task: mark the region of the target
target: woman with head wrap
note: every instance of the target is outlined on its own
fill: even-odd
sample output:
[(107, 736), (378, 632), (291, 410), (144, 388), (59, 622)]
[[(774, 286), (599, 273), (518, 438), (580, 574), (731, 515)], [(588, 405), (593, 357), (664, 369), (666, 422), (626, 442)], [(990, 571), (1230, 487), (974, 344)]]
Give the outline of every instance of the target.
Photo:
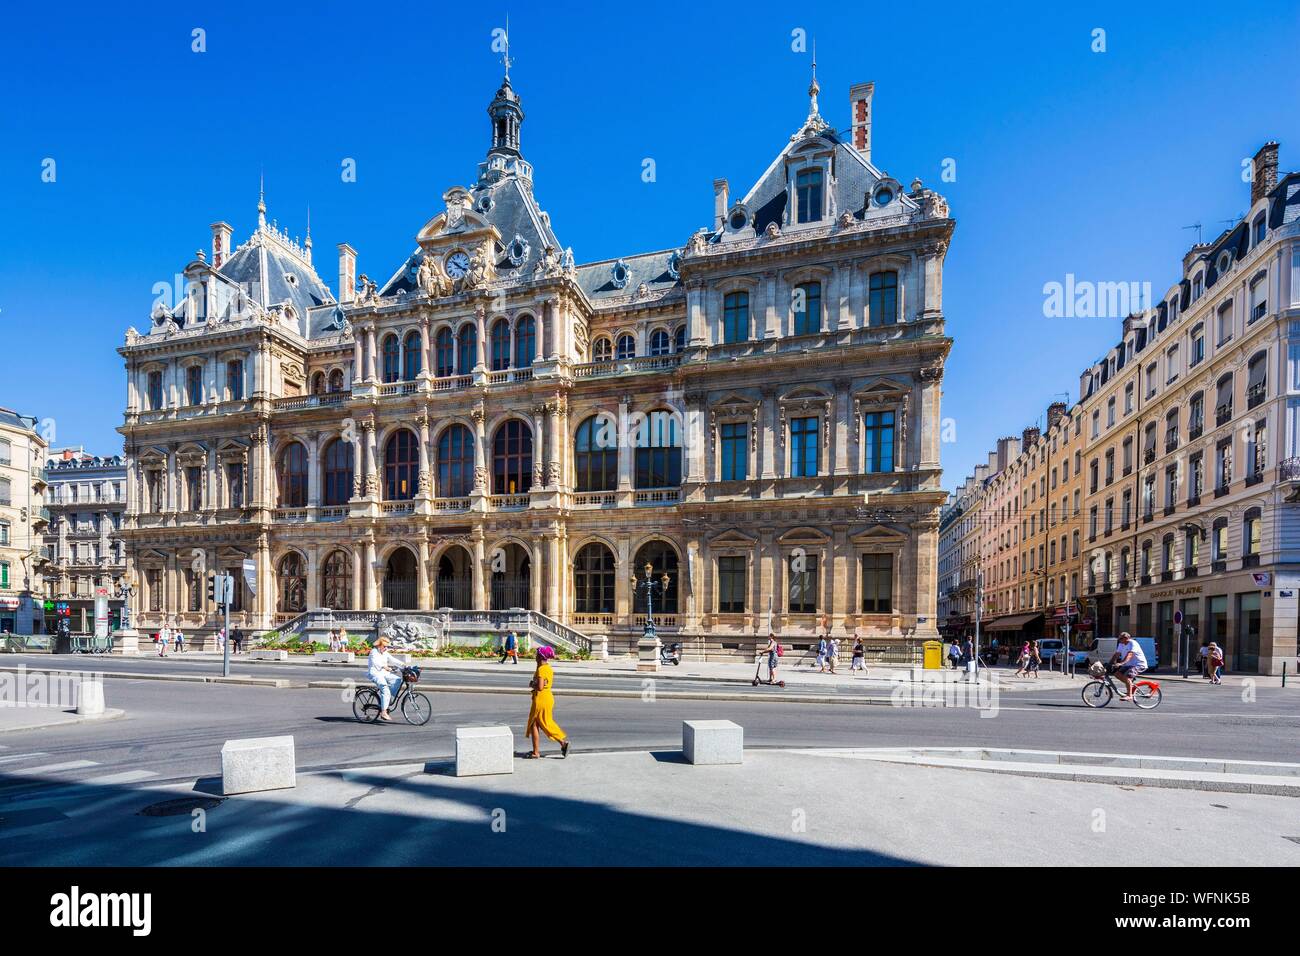
[(553, 718), (554, 700), (552, 690), (554, 674), (549, 662), (555, 656), (553, 648), (542, 644), (536, 651), (537, 670), (530, 684), (532, 691), (532, 700), (525, 733), (532, 739), (532, 752), (526, 755), (530, 760), (539, 758), (540, 734), (545, 733), (547, 737), (560, 743), (562, 756), (567, 757), (570, 743), (566, 735)]

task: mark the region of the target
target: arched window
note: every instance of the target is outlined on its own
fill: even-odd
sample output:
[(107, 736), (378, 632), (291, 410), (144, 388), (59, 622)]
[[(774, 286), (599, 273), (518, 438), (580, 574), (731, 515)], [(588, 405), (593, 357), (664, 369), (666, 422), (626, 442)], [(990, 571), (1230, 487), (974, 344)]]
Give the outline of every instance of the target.
[(461, 327), (458, 333), (458, 345), (457, 372), (462, 375), (470, 374), (477, 363), (477, 333), (476, 326), (472, 323), (467, 323)]
[(531, 489), (533, 465), (533, 440), (530, 427), (524, 422), (513, 418), (502, 423), (495, 432), (493, 443), (493, 462), (492, 493), (496, 495), (510, 495), (527, 493)]
[(746, 341), (750, 336), (749, 307), (749, 292), (741, 291), (726, 293), (724, 300), (724, 316), (723, 339), (724, 343), (730, 343)]
[(657, 329), (650, 336), (649, 354), (653, 356), (660, 356), (670, 354), (671, 347), (668, 333), (662, 329)]
[(626, 333), (619, 336), (617, 341), (616, 358), (618, 360), (630, 359), (635, 357), (636, 352), (634, 336)]
[(279, 478), (279, 506), (283, 508), (297, 508), (306, 507), (308, 482), (307, 469), (307, 454), (302, 444), (298, 442), (290, 442), (282, 451), (279, 458), (278, 474)]
[(681, 484), (681, 460), (682, 454), (680, 430), (675, 415), (665, 410), (657, 410), (649, 413), (639, 424), (635, 437), (635, 487), (640, 489), (676, 487)]
[(437, 452), (437, 495), (441, 497), (464, 497), (469, 495), (473, 487), (475, 460), (473, 435), (465, 425), (455, 424), (444, 430), (438, 441)]
[(305, 596), (306, 580), (302, 556), (296, 552), (290, 552), (281, 559), (278, 569), (278, 583), (277, 610), (282, 613), (301, 613), (306, 610)]
[(394, 334), (389, 334), (382, 341), (382, 381), (386, 383), (396, 382), (400, 373), (400, 349), (398, 337)]
[(344, 387), (344, 376), (342, 370), (336, 368), (330, 372), (329, 378), (328, 391), (332, 393), (341, 392)]
[(589, 543), (578, 552), (574, 562), (575, 611), (581, 614), (613, 614), (615, 609), (615, 559), (608, 547), (598, 543)]
[(679, 353), (685, 350), (686, 342), (686, 326), (682, 325), (677, 327), (674, 338), (674, 351)]
[(437, 332), (435, 339), (435, 368), (437, 377), (446, 377), (454, 374), (455, 348), (453, 335), (450, 328), (445, 326)]
[(806, 282), (796, 286), (793, 299), (794, 327), (794, 335), (814, 334), (821, 331), (822, 319), (821, 284), (817, 282)]
[(405, 337), (403, 348), (403, 381), (413, 381), (419, 376), (422, 370), (422, 338), (420, 332), (412, 330)]
[(577, 491), (582, 492), (613, 491), (617, 486), (618, 473), (617, 424), (609, 419), (593, 416), (581, 423), (575, 435), (574, 466)]
[(311, 393), (315, 395), (324, 394), (326, 387), (326, 380), (324, 372), (319, 371), (312, 374), (311, 385)]
[[(657, 583), (654, 596), (654, 614), (676, 614), (678, 609), (678, 557), (676, 552), (667, 542), (656, 540), (647, 543), (638, 550), (633, 566), (638, 582), (634, 599), (634, 613), (644, 614), (646, 610), (645, 567), (647, 563), (651, 565), (650, 577)], [(666, 594), (661, 592), (657, 586), (664, 574), (668, 574), (669, 582)]]
[(353, 563), (351, 557), (341, 550), (334, 550), (325, 558), (321, 573), (321, 584), (322, 606), (335, 610), (348, 610), (352, 608), (352, 571)]
[(414, 497), (418, 485), (419, 475), (419, 463), (418, 440), (413, 432), (404, 428), (396, 431), (387, 441), (385, 447), (385, 475), (384, 494), (385, 500), (408, 500)]
[(323, 473), (322, 503), (327, 506), (345, 505), (351, 497), (354, 478), (354, 448), (350, 441), (338, 437), (327, 445), (323, 455), (322, 469)]
[(603, 336), (596, 339), (592, 345), (591, 360), (595, 362), (602, 362), (611, 360), (612, 356), (612, 345), (609, 338)]
[(532, 316), (524, 315), (517, 320), (515, 328), (514, 368), (527, 368), (532, 365), (536, 354), (536, 323)]
[(508, 322), (504, 319), (500, 319), (492, 327), (490, 338), (491, 358), (491, 371), (499, 371), (508, 369), (510, 360), (510, 330)]

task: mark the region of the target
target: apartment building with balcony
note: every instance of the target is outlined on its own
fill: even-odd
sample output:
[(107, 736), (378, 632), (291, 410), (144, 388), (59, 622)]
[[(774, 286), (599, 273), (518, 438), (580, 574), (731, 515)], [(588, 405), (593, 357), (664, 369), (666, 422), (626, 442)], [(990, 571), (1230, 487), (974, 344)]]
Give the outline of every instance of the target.
[(42, 633), (42, 616), (39, 605), (42, 589), (41, 535), (49, 520), (44, 501), (46, 482), (44, 462), (47, 443), (39, 426), (39, 420), (7, 408), (0, 408), (0, 634), (29, 635)]
[(1245, 218), (1210, 242), (1195, 245), (1184, 257), (1180, 278), (1153, 307), (1124, 319), (1121, 340), (1081, 376), (1080, 391), (1085, 409), (1086, 513), (1086, 588), (1105, 634), (1123, 630), (1156, 639), (1162, 662), (1175, 661), (1181, 651), (1173, 622), (1176, 611), (1197, 633), (1186, 645), (1191, 655), (1209, 639), (1225, 648), (1228, 668), (1247, 673), (1275, 674), (1296, 659), (1297, 594), (1300, 590), (1300, 351), (1300, 175), (1278, 176), (1278, 144), (1269, 142), (1253, 158), (1250, 206)]

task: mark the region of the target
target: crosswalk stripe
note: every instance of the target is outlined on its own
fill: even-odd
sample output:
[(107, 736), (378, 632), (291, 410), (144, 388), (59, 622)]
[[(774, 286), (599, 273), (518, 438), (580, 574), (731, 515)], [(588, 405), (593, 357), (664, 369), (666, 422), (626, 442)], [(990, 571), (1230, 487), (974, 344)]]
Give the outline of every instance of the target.
[(84, 779), (78, 782), (89, 786), (118, 784), (134, 782), (157, 777), (157, 773), (144, 770), (131, 770), (103, 776)]
[(32, 752), (34, 753), (9, 755), (0, 757), (0, 764), (34, 758), (49, 755), (45, 752)]
[(51, 764), (35, 767), (20, 768), (8, 771), (9, 774), (17, 776), (37, 775), (68, 770), (82, 769), (88, 767), (98, 766), (98, 762), (86, 760), (77, 760), (61, 763)]

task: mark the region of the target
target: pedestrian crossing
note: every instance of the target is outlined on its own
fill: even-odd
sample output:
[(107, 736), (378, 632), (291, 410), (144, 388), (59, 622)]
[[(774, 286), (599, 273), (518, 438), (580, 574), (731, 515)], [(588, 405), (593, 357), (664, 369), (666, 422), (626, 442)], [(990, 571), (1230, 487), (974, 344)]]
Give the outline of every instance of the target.
[[(21, 826), (38, 825), (73, 816), (115, 799), (135, 797), (133, 792), (119, 793), (106, 792), (104, 788), (127, 787), (157, 778), (157, 773), (145, 769), (120, 770), (91, 759), (57, 759), (56, 755), (41, 751), (10, 752), (10, 748), (0, 745), (0, 841), (6, 831)], [(39, 806), (57, 806), (62, 812), (56, 816), (33, 815), (30, 811)]]

